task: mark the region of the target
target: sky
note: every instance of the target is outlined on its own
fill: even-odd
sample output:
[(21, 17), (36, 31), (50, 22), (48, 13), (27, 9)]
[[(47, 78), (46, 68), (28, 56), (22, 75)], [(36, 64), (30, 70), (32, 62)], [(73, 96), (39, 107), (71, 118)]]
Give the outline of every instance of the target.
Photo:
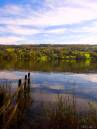
[(18, 44), (16, 45), (23, 44), (97, 44), (97, 0), (0, 0), (0, 44), (8, 44), (6, 45), (14, 44)]

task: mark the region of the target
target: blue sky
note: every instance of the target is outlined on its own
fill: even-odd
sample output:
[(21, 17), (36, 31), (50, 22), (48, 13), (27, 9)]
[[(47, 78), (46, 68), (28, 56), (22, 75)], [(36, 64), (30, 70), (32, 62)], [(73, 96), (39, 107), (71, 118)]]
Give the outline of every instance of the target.
[(0, 0), (0, 44), (51, 44), (97, 44), (97, 0)]

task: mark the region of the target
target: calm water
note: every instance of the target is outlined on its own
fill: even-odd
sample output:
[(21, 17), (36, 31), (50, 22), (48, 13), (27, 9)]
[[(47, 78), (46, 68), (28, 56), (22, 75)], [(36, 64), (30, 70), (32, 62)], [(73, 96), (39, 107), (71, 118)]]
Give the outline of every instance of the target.
[(13, 87), (13, 88), (17, 86), (17, 80), (20, 78), (24, 78), (24, 76), (29, 70), (31, 73), (31, 90), (33, 98), (36, 101), (56, 101), (58, 94), (62, 94), (64, 96), (68, 95), (72, 97), (73, 96), (71, 95), (76, 96), (76, 99), (77, 97), (79, 104), (80, 102), (85, 103), (86, 100), (90, 101), (97, 102), (97, 62), (92, 62), (88, 61), (84, 62), (68, 61), (64, 62), (65, 61), (60, 62), (56, 61), (48, 63), (44, 62), (39, 62), (37, 63), (29, 61), (28, 63), (27, 61), (21, 62), (9, 62), (3, 61), (0, 65), (0, 83), (12, 82), (14, 84)]

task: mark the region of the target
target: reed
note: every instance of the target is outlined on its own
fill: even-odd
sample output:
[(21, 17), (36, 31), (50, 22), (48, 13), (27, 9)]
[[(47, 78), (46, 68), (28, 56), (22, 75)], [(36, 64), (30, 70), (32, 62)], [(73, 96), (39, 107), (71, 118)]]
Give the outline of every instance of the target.
[(73, 98), (72, 103), (69, 97), (67, 98), (69, 99), (65, 98), (64, 98), (61, 96), (58, 97), (58, 102), (51, 107), (52, 106), (46, 107), (45, 106), (46, 112), (46, 120), (48, 124), (46, 125), (48, 126), (44, 128), (47, 129), (85, 129), (83, 128), (88, 129), (97, 129), (97, 114), (96, 110), (90, 102), (89, 104), (89, 108), (90, 110), (84, 113), (84, 114), (77, 111), (76, 108), (75, 98)]
[[(77, 111), (76, 99), (73, 95), (72, 100), (69, 96), (65, 97), (61, 96), (63, 95), (58, 95), (58, 97), (57, 102), (53, 103), (44, 103), (43, 105), (39, 105), (35, 108), (30, 108), (29, 112), (25, 112), (25, 110), (31, 106), (33, 107), (33, 105), (29, 105), (29, 100), (31, 103), (30, 93), (29, 95), (30, 89), (30, 73), (28, 76), (28, 81), (26, 75), (25, 77), (23, 85), (21, 80), (19, 80), (18, 87), (18, 88), (14, 95), (12, 94), (11, 93), (11, 86), (10, 84), (2, 85), (0, 87), (0, 129), (97, 129), (97, 111), (93, 104), (89, 102), (88, 104), (89, 106), (89, 111), (82, 113)], [(3, 109), (2, 107), (5, 105), (5, 106)], [(27, 115), (30, 114), (30, 117)], [(36, 115), (35, 113), (36, 111)]]
[(11, 86), (12, 88), (11, 84), (6, 83), (6, 85), (2, 84), (0, 87), (0, 129), (20, 129), (21, 123), (24, 116), (24, 112), (27, 108), (29, 105), (31, 99), (30, 96), (30, 73), (28, 73), (28, 77), (26, 74), (26, 78), (22, 80), (20, 79), (19, 78), (18, 85), (18, 86), (15, 92), (13, 94), (11, 91)]

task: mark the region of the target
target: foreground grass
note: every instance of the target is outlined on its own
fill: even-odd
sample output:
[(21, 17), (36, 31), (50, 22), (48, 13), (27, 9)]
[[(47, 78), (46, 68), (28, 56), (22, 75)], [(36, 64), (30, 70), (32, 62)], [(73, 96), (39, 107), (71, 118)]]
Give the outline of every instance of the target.
[(42, 103), (33, 108), (33, 104), (29, 111), (25, 114), (25, 118), (24, 123), (26, 122), (27, 123), (22, 126), (22, 129), (97, 129), (97, 114), (96, 110), (91, 103), (87, 103), (89, 104), (89, 110), (84, 112), (78, 112), (77, 109), (75, 98), (72, 98), (72, 102), (68, 96), (68, 99), (61, 97), (63, 96), (58, 96), (58, 100), (57, 103), (53, 103), (48, 104), (44, 103), (42, 105)]
[[(22, 129), (97, 129), (97, 114), (96, 110), (91, 103), (87, 103), (89, 104), (89, 111), (85, 112), (78, 112), (77, 109), (75, 98), (75, 97), (72, 98), (72, 102), (69, 97), (67, 98), (65, 98), (60, 95), (58, 95), (58, 101), (55, 103), (45, 104), (47, 103), (42, 104), (42, 103), (37, 105), (35, 108), (33, 102), (31, 106), (30, 104), (29, 107), (25, 112), (25, 113), (21, 115), (23, 115), (22, 122), (21, 120), (19, 128)], [(10, 87), (8, 88), (3, 86), (1, 87), (0, 88), (0, 95), (3, 94), (5, 99), (5, 101), (10, 98)], [(14, 127), (14, 123), (12, 123), (13, 126), (11, 127)], [(17, 126), (15, 124), (16, 129), (17, 129)], [(9, 128), (12, 129), (14, 128)], [(12, 122), (14, 122), (13, 120)]]
[(90, 110), (88, 112), (80, 113), (82, 112), (77, 112), (76, 108), (76, 104), (74, 99), (73, 97), (72, 104), (69, 99), (68, 97), (68, 100), (65, 99), (60, 96), (59, 98), (58, 96), (58, 101), (54, 106), (53, 108), (49, 108), (47, 112), (47, 116), (48, 120), (47, 118), (48, 127), (45, 128), (48, 129), (85, 129), (83, 128), (88, 129), (96, 129), (97, 127), (97, 118), (96, 111), (93, 107), (91, 103), (89, 103)]
[(0, 129), (21, 129), (21, 125), (24, 118), (24, 113), (28, 106), (30, 106), (31, 102), (31, 100), (30, 95), (28, 91), (26, 91), (25, 95), (24, 92), (24, 88), (19, 90), (19, 88), (17, 88), (16, 92), (12, 93), (12, 91), (11, 84), (6, 83), (6, 85), (4, 84), (0, 85)]

